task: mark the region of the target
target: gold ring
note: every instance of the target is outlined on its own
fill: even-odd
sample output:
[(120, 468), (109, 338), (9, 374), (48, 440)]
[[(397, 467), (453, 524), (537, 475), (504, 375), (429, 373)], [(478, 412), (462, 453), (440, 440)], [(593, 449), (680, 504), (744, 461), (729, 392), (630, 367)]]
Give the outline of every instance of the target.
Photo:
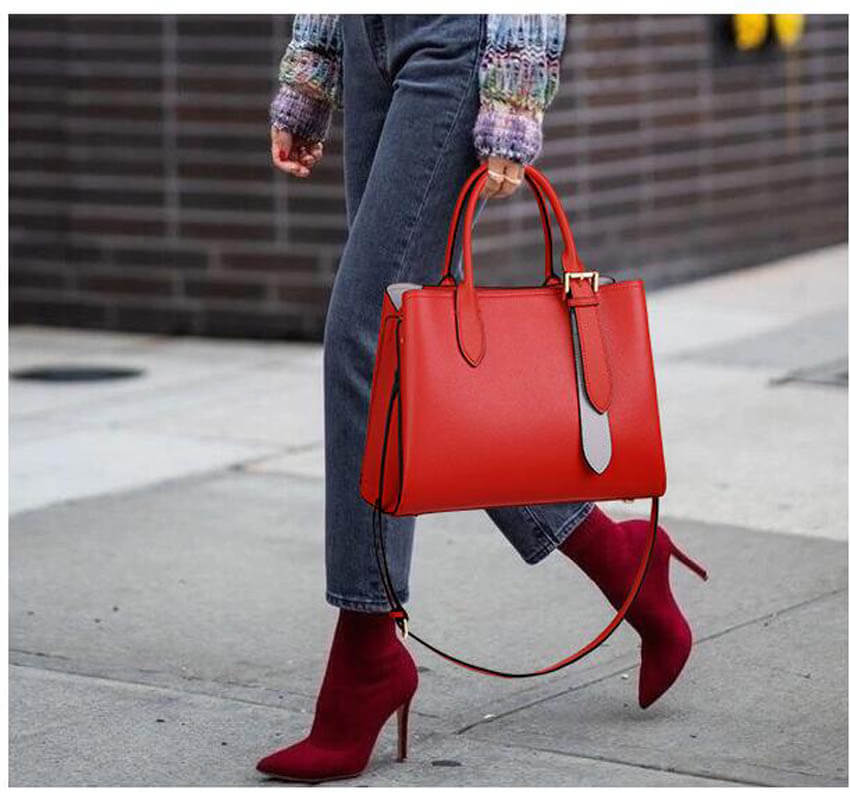
[(520, 184), (523, 180), (520, 178), (513, 178), (509, 176), (505, 175), (504, 174), (504, 179), (508, 181), (510, 183), (516, 185)]
[(498, 173), (488, 169), (488, 175), (493, 178), (501, 182), (506, 178), (504, 174)]

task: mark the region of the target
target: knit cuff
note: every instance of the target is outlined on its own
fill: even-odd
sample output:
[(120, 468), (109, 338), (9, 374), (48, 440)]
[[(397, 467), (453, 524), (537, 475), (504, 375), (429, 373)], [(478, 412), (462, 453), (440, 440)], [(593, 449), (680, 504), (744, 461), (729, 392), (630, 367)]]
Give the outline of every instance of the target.
[(272, 126), (280, 130), (284, 130), (311, 143), (324, 141), (327, 136), (331, 118), (332, 104), (307, 94), (287, 84), (281, 84), (279, 89), (270, 106), (270, 119)]
[(341, 59), (337, 55), (317, 52), (291, 43), (280, 61), (278, 77), (279, 82), (300, 89), (305, 93), (331, 105), (337, 105), (340, 99), (341, 77)]
[(498, 105), (481, 106), (473, 132), (475, 149), (480, 158), (498, 157), (524, 164), (531, 163), (538, 155), (542, 146), (542, 121), (537, 117), (520, 112), (508, 106)]

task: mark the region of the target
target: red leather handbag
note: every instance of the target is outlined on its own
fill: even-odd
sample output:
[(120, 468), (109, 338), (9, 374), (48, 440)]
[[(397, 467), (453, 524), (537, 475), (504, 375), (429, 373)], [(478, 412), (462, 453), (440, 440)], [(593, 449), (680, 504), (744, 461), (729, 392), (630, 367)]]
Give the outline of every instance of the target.
[[(375, 549), (391, 610), (403, 632), (442, 656), (469, 669), (504, 677), (528, 677), (555, 671), (590, 653), (622, 622), (645, 576), (655, 539), (659, 497), (665, 492), (666, 480), (644, 290), (641, 281), (612, 282), (585, 268), (578, 256), (569, 224), (554, 188), (536, 168), (526, 167), (525, 176), (539, 204), (546, 245), (546, 274), (542, 286), (523, 288), (475, 287), (471, 243), (474, 209), (487, 178), (485, 165), (472, 173), (461, 191), (451, 223), (442, 279), (437, 285), (391, 284), (384, 295), (360, 485), (361, 494), (372, 506)], [(384, 552), (383, 513), (399, 516), (500, 506), (639, 498), (652, 497), (651, 532), (629, 595), (613, 619), (595, 639), (563, 660), (533, 672), (501, 672), (456, 658), (408, 631), (408, 616), (392, 586)], [(549, 203), (563, 238), (562, 277), (553, 270)], [(454, 242), (463, 207), (463, 278), (456, 280), (450, 272)]]

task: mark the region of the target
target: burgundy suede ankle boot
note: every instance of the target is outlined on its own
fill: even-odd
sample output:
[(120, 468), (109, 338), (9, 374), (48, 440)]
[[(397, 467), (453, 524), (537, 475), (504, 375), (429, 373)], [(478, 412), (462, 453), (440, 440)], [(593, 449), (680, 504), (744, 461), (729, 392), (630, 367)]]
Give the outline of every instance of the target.
[[(641, 660), (639, 684), (639, 705), (645, 709), (659, 698), (674, 682), (682, 670), (691, 651), (692, 637), (689, 625), (674, 599), (669, 582), (669, 563), (672, 555), (706, 581), (708, 572), (675, 546), (666, 531), (659, 526), (647, 574), (636, 599), (626, 614), (626, 619), (641, 636)], [(618, 523), (610, 519), (597, 506), (562, 544), (559, 549), (580, 567), (595, 583), (614, 607), (619, 608), (625, 600), (641, 560), (651, 525), (648, 520), (631, 520)]]
[(394, 712), (398, 715), (398, 760), (406, 759), (407, 748), (407, 723), (410, 703), (418, 685), (418, 673), (413, 659), (397, 636), (395, 622), (388, 614), (372, 614), (341, 610), (316, 708), (312, 729), (307, 738), (260, 760), (256, 769), (266, 774), (289, 781), (316, 782), (357, 776), (366, 768), (381, 728)]

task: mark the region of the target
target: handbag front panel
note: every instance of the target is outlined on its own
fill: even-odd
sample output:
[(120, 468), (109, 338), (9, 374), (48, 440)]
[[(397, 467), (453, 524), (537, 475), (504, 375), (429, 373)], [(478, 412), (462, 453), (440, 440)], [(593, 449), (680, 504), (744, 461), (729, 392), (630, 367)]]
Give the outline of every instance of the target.
[(602, 286), (599, 291), (599, 320), (614, 386), (608, 416), (612, 446), (611, 462), (600, 475), (588, 466), (582, 453), (576, 373), (569, 315), (558, 286), (520, 289), (476, 289), (487, 343), (484, 358), (478, 366), (469, 365), (458, 348), (453, 287), (426, 288), (404, 295), (401, 325), (401, 378), (403, 449), (402, 494), (396, 514), (412, 514), (511, 505), (649, 497), (663, 494), (666, 483), (643, 283), (632, 281)]

